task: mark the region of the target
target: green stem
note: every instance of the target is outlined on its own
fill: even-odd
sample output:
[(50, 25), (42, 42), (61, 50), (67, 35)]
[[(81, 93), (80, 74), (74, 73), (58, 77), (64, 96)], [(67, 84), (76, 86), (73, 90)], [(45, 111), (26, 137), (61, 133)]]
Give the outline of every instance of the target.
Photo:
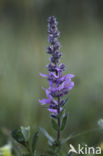
[[(60, 138), (60, 117), (58, 115), (58, 117), (57, 121), (58, 125), (57, 138), (57, 142), (59, 142)], [(57, 108), (58, 114), (60, 113), (60, 104), (59, 106), (60, 101), (60, 97), (58, 97), (58, 110)]]

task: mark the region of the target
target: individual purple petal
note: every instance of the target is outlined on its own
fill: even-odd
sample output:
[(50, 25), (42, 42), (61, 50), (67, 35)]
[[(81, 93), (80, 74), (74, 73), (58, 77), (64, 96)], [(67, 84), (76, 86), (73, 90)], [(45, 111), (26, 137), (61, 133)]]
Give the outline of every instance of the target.
[(57, 113), (57, 109), (54, 109), (48, 108), (48, 111), (53, 113)]
[(51, 95), (50, 94), (49, 90), (48, 89), (44, 90), (46, 91), (46, 95), (51, 101), (53, 99)]
[(66, 79), (63, 83), (65, 87), (66, 86), (71, 82), (71, 79), (70, 78)]
[(72, 74), (68, 74), (65, 76), (67, 80), (67, 78), (72, 78), (76, 75)]
[(53, 72), (50, 72), (50, 76), (55, 76), (53, 77), (58, 78), (60, 77)]
[(48, 77), (48, 75), (46, 74), (40, 73), (40, 76), (44, 77)]
[(68, 86), (67, 88), (70, 90), (74, 87), (74, 82), (72, 81)]
[(51, 88), (50, 89), (51, 92), (56, 92), (57, 91), (57, 87), (53, 87)]
[(49, 84), (52, 89), (53, 85), (52, 81), (49, 80)]
[[(54, 109), (48, 108), (48, 112), (49, 111), (52, 113), (56, 113), (57, 114), (58, 113), (57, 109)], [(60, 106), (60, 112), (63, 110)]]
[(43, 99), (41, 100), (38, 101), (42, 104), (41, 105), (49, 104), (50, 103), (50, 99)]

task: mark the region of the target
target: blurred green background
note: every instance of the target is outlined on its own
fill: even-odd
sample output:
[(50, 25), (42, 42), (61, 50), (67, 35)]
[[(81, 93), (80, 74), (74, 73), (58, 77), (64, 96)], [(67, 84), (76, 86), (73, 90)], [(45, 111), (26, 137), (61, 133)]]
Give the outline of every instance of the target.
[[(0, 127), (1, 131), (5, 128), (11, 130), (22, 125), (31, 125), (32, 130), (36, 130), (38, 126), (42, 126), (48, 130), (50, 134), (55, 134), (51, 127), (48, 111), (40, 106), (38, 99), (46, 96), (45, 95), (41, 87), (43, 86), (47, 88), (48, 84), (45, 79), (42, 79), (39, 74), (41, 72), (47, 73), (45, 66), (49, 61), (49, 57), (46, 53), (46, 48), (48, 44), (47, 35), (47, 18), (52, 15), (56, 16), (56, 17), (59, 22), (58, 26), (61, 33), (60, 41), (62, 45), (61, 51), (63, 52), (62, 62), (65, 62), (67, 68), (66, 73), (73, 73), (76, 75), (75, 80), (75, 86), (69, 95), (70, 99), (66, 107), (69, 112), (69, 117), (67, 126), (63, 135), (64, 137), (74, 132), (80, 132), (97, 127), (97, 123), (98, 119), (103, 117), (103, 1), (101, 0), (56, 0), (0, 0)], [(90, 145), (98, 145), (103, 139), (100, 132), (97, 131), (83, 135), (70, 141), (75, 144), (82, 143), (86, 143)], [(3, 145), (7, 140), (4, 135), (0, 135), (0, 145)], [(46, 142), (45, 138), (41, 136), (41, 143)], [(38, 148), (43, 148), (43, 145)]]

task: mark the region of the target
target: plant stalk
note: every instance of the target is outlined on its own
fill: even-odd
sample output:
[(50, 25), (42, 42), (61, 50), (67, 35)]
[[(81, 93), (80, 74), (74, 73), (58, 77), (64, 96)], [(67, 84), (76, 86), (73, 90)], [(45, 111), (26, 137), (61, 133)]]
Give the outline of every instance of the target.
[[(57, 142), (59, 142), (60, 138), (60, 117), (58, 116), (57, 122), (58, 126), (57, 137)], [(59, 106), (60, 101), (60, 97), (58, 97), (58, 109), (57, 110), (59, 115), (60, 111), (60, 104)]]
[(25, 146), (27, 150), (31, 155), (32, 153), (27, 143), (25, 141)]

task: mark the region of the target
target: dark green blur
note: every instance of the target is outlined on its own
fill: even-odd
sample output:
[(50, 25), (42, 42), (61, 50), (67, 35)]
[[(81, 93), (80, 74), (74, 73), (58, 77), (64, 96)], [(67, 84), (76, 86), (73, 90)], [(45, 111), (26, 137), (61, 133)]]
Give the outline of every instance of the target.
[[(50, 122), (48, 111), (37, 102), (39, 98), (46, 97), (41, 86), (48, 87), (48, 84), (46, 80), (40, 77), (39, 72), (47, 73), (47, 69), (45, 67), (49, 61), (49, 57), (46, 53), (46, 48), (48, 45), (47, 22), (47, 18), (52, 15), (56, 16), (59, 23), (58, 27), (61, 33), (60, 40), (62, 46), (61, 51), (64, 53), (61, 61), (65, 63), (67, 68), (65, 73), (71, 73), (75, 74), (75, 86), (69, 95), (69, 100), (66, 107), (69, 112), (69, 117), (67, 126), (64, 133), (62, 135), (65, 137), (72, 133), (76, 133), (91, 129), (97, 128), (97, 121), (101, 118), (103, 118), (103, 1), (93, 0), (47, 0), (0, 0), (0, 138), (0, 145), (7, 143), (7, 138), (4, 129), (11, 130), (22, 125), (26, 126), (29, 125), (32, 127), (32, 131), (37, 129), (40, 126), (46, 128), (50, 134), (55, 135)], [(103, 140), (103, 135), (98, 131), (93, 131), (93, 132), (82, 135), (71, 140), (67, 145), (66, 150), (68, 150), (69, 144), (70, 142), (77, 145), (79, 143), (85, 143), (91, 146), (100, 144)], [(42, 136), (40, 136), (40, 149), (46, 149), (46, 139)]]

